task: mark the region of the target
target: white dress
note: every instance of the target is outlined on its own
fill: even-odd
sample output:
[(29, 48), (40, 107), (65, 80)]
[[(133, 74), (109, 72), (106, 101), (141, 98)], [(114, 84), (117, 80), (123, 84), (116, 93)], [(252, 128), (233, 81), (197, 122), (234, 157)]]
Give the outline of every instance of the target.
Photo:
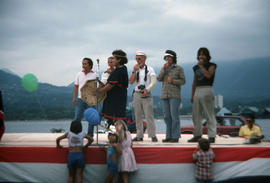
[(122, 155), (120, 156), (119, 163), (119, 171), (122, 172), (133, 172), (137, 170), (136, 161), (134, 153), (131, 147), (132, 139), (132, 138), (129, 132), (127, 130), (126, 135), (126, 141), (125, 139), (122, 143)]

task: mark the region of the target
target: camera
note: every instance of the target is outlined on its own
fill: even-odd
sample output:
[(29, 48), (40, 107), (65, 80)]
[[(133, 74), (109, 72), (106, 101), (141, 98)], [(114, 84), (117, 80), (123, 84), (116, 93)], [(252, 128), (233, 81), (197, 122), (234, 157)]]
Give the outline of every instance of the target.
[(145, 85), (140, 85), (139, 84), (138, 89), (142, 91), (143, 90), (145, 89)]

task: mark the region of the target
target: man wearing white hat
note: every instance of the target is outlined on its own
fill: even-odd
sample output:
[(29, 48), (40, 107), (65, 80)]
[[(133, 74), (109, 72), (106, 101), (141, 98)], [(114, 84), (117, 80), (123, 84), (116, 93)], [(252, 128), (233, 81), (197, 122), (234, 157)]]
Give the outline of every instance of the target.
[(154, 122), (153, 101), (151, 93), (151, 90), (155, 87), (156, 83), (156, 76), (155, 72), (153, 68), (145, 64), (147, 56), (146, 55), (143, 51), (137, 51), (135, 57), (136, 55), (136, 59), (137, 63), (133, 68), (133, 71), (129, 79), (130, 84), (133, 84), (135, 81), (135, 86), (133, 96), (133, 101), (135, 117), (136, 122), (137, 134), (133, 141), (143, 141), (143, 114), (143, 112), (147, 122), (147, 124), (148, 137), (151, 137), (153, 142), (157, 142), (158, 140), (156, 136), (156, 127)]

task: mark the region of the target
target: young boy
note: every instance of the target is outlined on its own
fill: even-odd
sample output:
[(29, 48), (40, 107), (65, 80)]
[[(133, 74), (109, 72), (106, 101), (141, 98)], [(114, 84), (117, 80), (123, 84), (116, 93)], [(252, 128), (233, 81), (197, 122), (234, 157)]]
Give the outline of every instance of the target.
[(213, 151), (210, 147), (210, 142), (206, 139), (202, 138), (198, 140), (198, 145), (197, 149), (193, 152), (193, 160), (195, 161), (196, 165), (196, 178), (198, 183), (210, 183), (212, 182), (211, 167), (212, 163), (215, 158), (215, 155)]

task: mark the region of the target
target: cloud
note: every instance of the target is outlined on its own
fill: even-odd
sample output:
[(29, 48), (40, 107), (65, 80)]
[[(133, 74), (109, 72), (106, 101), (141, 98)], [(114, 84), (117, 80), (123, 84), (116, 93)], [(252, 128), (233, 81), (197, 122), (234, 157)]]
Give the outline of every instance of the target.
[(100, 69), (104, 70), (106, 66), (106, 60), (113, 50), (121, 48), (126, 51), (129, 59), (128, 68), (131, 69), (135, 63), (133, 54), (138, 50), (143, 50), (147, 53), (149, 65), (159, 66), (164, 65), (163, 54), (166, 49), (172, 49), (177, 52), (180, 63), (187, 62), (196, 62), (196, 52), (199, 47), (204, 46), (209, 48), (214, 60), (227, 60), (269, 56), (270, 44), (269, 22), (270, 14), (270, 2), (266, 0), (254, 1), (255, 0), (237, 1), (231, 0), (223, 1), (207, 0), (203, 1), (187, 0), (150, 0), (146, 1), (142, 0), (88, 1), (84, 0), (79, 2), (62, 0), (58, 1), (30, 1), (26, 0), (16, 1), (1, 0), (0, 5), (0, 55), (1, 67), (9, 68), (20, 75), (30, 72), (36, 74), (40, 81), (60, 85), (66, 85), (72, 82), (76, 74), (81, 68), (81, 59), (88, 56), (95, 61), (98, 57), (101, 61)]

